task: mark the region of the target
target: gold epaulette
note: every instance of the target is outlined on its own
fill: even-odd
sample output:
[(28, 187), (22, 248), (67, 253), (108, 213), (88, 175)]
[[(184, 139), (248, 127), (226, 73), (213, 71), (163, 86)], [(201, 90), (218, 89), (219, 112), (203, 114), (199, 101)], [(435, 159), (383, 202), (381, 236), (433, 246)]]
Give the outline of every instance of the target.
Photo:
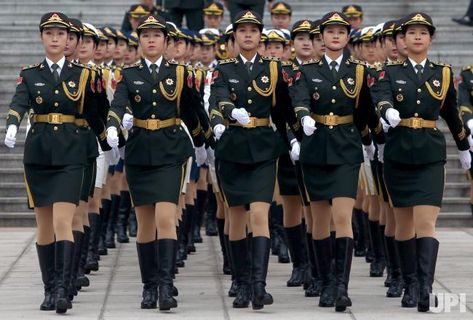
[(137, 62), (137, 63), (131, 65), (125, 66), (124, 65), (123, 69), (128, 69), (137, 67), (142, 66), (141, 62)]
[(166, 62), (169, 64), (178, 65), (179, 64), (178, 61), (177, 61), (173, 59), (169, 60)]
[(229, 59), (219, 60), (218, 63), (219, 65), (222, 64), (234, 63), (238, 60), (235, 58), (231, 58)]
[(463, 66), (462, 71), (472, 70), (473, 72), (473, 65), (469, 65), (464, 67)]
[(271, 61), (280, 61), (280, 59), (276, 57), (264, 56), (260, 57), (264, 60)]
[(441, 66), (443, 67), (447, 67), (451, 68), (451, 65), (449, 64), (444, 63), (440, 62), (436, 62), (430, 61), (433, 65)]
[(388, 61), (385, 65), (385, 66), (400, 65), (404, 64), (404, 61), (398, 60), (394, 61)]
[(311, 64), (320, 63), (321, 61), (322, 60), (313, 59), (313, 58), (309, 60), (302, 63), (302, 65), (306, 65)]
[(291, 61), (282, 61), (282, 66), (293, 66), (293, 62)]
[(354, 57), (349, 57), (351, 58), (347, 59), (348, 62), (362, 65), (366, 65), (366, 62), (356, 59), (352, 58)]
[(36, 64), (25, 66), (22, 67), (22, 70), (26, 70), (30, 69), (35, 68), (41, 65), (41, 63), (38, 63)]
[(370, 69), (374, 69), (376, 71), (381, 71), (383, 69), (384, 65), (380, 62), (378, 62), (374, 63), (375, 64), (369, 66)]
[(92, 67), (88, 65), (85, 65), (79, 62), (73, 61), (68, 63), (81, 68), (85, 68), (92, 69)]

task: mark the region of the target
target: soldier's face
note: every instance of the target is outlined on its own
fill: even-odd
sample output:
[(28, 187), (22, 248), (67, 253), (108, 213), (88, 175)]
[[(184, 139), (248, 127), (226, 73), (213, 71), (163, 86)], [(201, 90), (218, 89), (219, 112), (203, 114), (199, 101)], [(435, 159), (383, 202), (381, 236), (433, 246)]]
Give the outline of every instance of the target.
[(165, 47), (166, 37), (162, 30), (158, 29), (144, 29), (140, 34), (139, 39), (142, 50), (143, 55), (150, 60), (154, 61), (158, 59), (164, 53)]
[(127, 43), (125, 40), (121, 39), (120, 39), (117, 44), (115, 48), (113, 58), (116, 60), (123, 60), (127, 50)]
[(429, 30), (426, 26), (418, 25), (413, 25), (408, 27), (405, 33), (405, 42), (407, 49), (408, 53), (420, 54), (427, 53), (432, 41), (432, 38), (430, 34)]
[(356, 29), (360, 28), (361, 25), (363, 21), (362, 17), (350, 17), (352, 18), (348, 18), (348, 22), (349, 22), (352, 28)]
[(282, 59), (284, 54), (284, 46), (282, 43), (278, 42), (271, 42), (266, 45), (266, 49), (265, 53), (267, 56), (274, 57)]
[(229, 58), (234, 58), (238, 56), (239, 52), (239, 48), (237, 43), (231, 38), (226, 44), (226, 51)]
[(68, 41), (68, 33), (65, 29), (59, 28), (45, 28), (41, 33), (41, 38), (43, 46), (47, 55), (63, 55)]
[(107, 50), (105, 55), (105, 59), (112, 59), (113, 57), (114, 52), (116, 47), (116, 43), (114, 39), (110, 38), (107, 43)]
[(287, 14), (275, 14), (271, 15), (271, 21), (274, 28), (281, 29), (289, 29), (289, 28), (291, 21), (291, 16)]
[(348, 30), (344, 26), (338, 25), (329, 25), (324, 28), (322, 36), (326, 49), (333, 51), (339, 51), (343, 49), (347, 45), (349, 38)]
[(174, 59), (177, 59), (175, 60), (180, 61), (186, 58), (188, 53), (187, 42), (183, 39), (178, 39), (178, 40), (174, 42)]
[(74, 56), (79, 46), (79, 39), (76, 33), (70, 32), (69, 34), (68, 41), (65, 48), (64, 55), (67, 57)]
[(193, 50), (191, 58), (192, 61), (200, 61), (202, 56), (202, 46), (199, 44), (197, 44), (193, 46)]
[(215, 47), (212, 45), (204, 45), (206, 46), (202, 46), (201, 53), (201, 62), (205, 65), (209, 65), (215, 58)]
[(361, 48), (362, 59), (370, 64), (373, 64), (377, 59), (376, 43), (374, 42), (366, 42), (362, 43)]
[(312, 57), (313, 53), (313, 48), (312, 41), (311, 41), (309, 33), (305, 32), (300, 32), (302, 33), (297, 33), (293, 41), (293, 46), (295, 50), (296, 56), (303, 59), (307, 59)]
[(325, 47), (324, 43), (320, 34), (315, 34), (312, 40), (313, 48), (313, 56), (315, 59), (319, 59), (324, 55), (325, 51)]
[(217, 15), (204, 15), (204, 22), (206, 27), (209, 28), (219, 28), (222, 20), (223, 18), (223, 16)]
[(95, 51), (95, 43), (92, 38), (93, 37), (87, 36), (85, 37), (84, 37), (81, 43), (78, 54), (78, 57), (81, 63), (87, 63), (91, 60), (93, 59)]
[(259, 45), (261, 37), (261, 32), (257, 25), (252, 23), (243, 23), (238, 25), (236, 30), (234, 32), (235, 40), (238, 44), (240, 50), (245, 51), (249, 51), (256, 50)]
[(107, 51), (107, 42), (105, 41), (100, 41), (97, 47), (95, 52), (94, 59), (95, 60), (98, 62), (100, 62), (104, 59), (106, 51)]
[(383, 46), (385, 53), (386, 57), (392, 60), (396, 60), (398, 57), (398, 53), (397, 48), (395, 44), (395, 42), (393, 38), (388, 36), (384, 39)]
[(135, 63), (138, 59), (138, 51), (136, 47), (132, 46), (128, 46), (127, 49), (124, 59), (125, 64), (131, 64)]
[(406, 47), (404, 34), (400, 33), (399, 32), (396, 36), (395, 43), (398, 53), (398, 54), (400, 57), (401, 58), (406, 58), (408, 53), (407, 52), (407, 47)]
[(174, 59), (175, 55), (174, 43), (174, 39), (173, 38), (169, 38), (168, 41), (165, 52), (165, 55), (166, 59), (170, 60)]

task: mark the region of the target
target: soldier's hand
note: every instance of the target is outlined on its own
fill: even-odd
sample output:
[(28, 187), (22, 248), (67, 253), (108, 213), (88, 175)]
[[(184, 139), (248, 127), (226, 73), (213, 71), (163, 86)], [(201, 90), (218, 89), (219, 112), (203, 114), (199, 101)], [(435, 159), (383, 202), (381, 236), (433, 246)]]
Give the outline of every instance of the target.
[(120, 159), (120, 152), (118, 148), (116, 147), (112, 147), (112, 149), (108, 151), (109, 153), (109, 157), (110, 165), (117, 165)]
[(213, 130), (216, 140), (219, 140), (226, 129), (226, 127), (225, 126), (221, 124), (217, 124), (213, 129)]
[(467, 170), (471, 168), (471, 161), (472, 161), (470, 152), (469, 150), (465, 150), (463, 151), (459, 151), (459, 158), (461, 165), (464, 170)]
[(205, 145), (203, 145), (203, 146), (195, 148), (196, 162), (199, 167), (203, 165), (205, 162), (207, 158), (207, 151), (206, 153)]
[(314, 133), (317, 128), (315, 126), (315, 121), (312, 117), (308, 116), (304, 116), (301, 121), (303, 128), (304, 133), (308, 136), (310, 136)]
[(470, 151), (473, 152), (473, 139), (472, 135), (470, 135), (468, 136), (468, 140), (470, 147)]
[(373, 142), (369, 145), (365, 145), (363, 146), (366, 153), (370, 161), (372, 161), (374, 160), (374, 156), (376, 151), (376, 149)]
[(401, 120), (400, 116), (399, 111), (393, 108), (389, 108), (386, 112), (386, 118), (388, 121), (391, 127), (395, 128), (400, 122)]
[(388, 132), (390, 127), (392, 127), (382, 118), (380, 118), (380, 121), (382, 125), (383, 129), (383, 130), (386, 134)]
[(299, 160), (300, 152), (300, 143), (295, 139), (294, 138), (291, 142), (291, 147), (290, 156), (292, 161), (294, 162)]
[(133, 124), (133, 115), (129, 114), (130, 113), (125, 113), (123, 117), (122, 122), (123, 127), (127, 130), (130, 130), (132, 128)]
[(109, 127), (107, 130), (107, 142), (111, 148), (118, 148), (118, 145), (119, 141), (117, 128), (113, 127)]
[(9, 124), (5, 137), (4, 144), (9, 148), (14, 148), (16, 142), (17, 126), (13, 124), (11, 124), (10, 126)]
[(378, 147), (378, 161), (382, 163), (384, 163), (384, 154), (385, 144), (379, 144)]
[(243, 108), (234, 108), (231, 113), (231, 117), (237, 121), (242, 125), (245, 125), (249, 123), (250, 122), (250, 118), (247, 111)]
[(207, 155), (207, 159), (206, 161), (207, 165), (213, 165), (215, 161), (215, 154), (214, 150), (210, 147), (209, 146), (206, 150)]

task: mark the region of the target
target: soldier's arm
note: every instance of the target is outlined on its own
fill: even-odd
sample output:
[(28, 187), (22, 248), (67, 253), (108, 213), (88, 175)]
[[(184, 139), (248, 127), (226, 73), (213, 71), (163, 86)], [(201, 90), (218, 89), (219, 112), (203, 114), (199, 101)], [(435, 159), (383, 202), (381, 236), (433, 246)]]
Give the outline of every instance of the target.
[(390, 123), (386, 118), (386, 112), (389, 108), (393, 108), (394, 106), (392, 97), (392, 93), (389, 76), (389, 68), (386, 68), (384, 73), (382, 77), (379, 77), (376, 84), (377, 88), (377, 99), (376, 106), (380, 114), (387, 123)]
[(195, 101), (196, 110), (205, 138), (207, 146), (213, 139), (213, 134), (210, 125), (210, 120), (208, 115), (205, 109), (204, 102), (204, 87), (205, 83), (204, 72), (201, 70), (196, 70), (195, 75), (194, 83), (195, 91), (195, 97), (196, 103)]
[(444, 101), (443, 106), (440, 111), (440, 114), (447, 124), (452, 134), (457, 146), (458, 150), (468, 150), (470, 147), (467, 139), (470, 134), (470, 130), (464, 126), (459, 114), (457, 107), (456, 92), (453, 81), (453, 75), (450, 71), (450, 83), (445, 100)]
[(128, 92), (129, 92), (125, 78), (126, 72), (124, 72), (121, 79), (117, 85), (115, 92), (114, 97), (109, 110), (107, 118), (107, 128), (113, 126), (120, 132), (120, 126), (122, 118), (128, 107), (129, 109), (130, 104)]
[(294, 111), (291, 98), (289, 92), (289, 87), (293, 85), (294, 78), (292, 74), (292, 68), (282, 67), (278, 78), (277, 95), (278, 108), (279, 107), (284, 118), (286, 123), (286, 130), (290, 129), (290, 131), (287, 131), (287, 137), (289, 142), (294, 139), (301, 140), (302, 138), (302, 132), (300, 124)]
[(294, 76), (293, 85), (289, 87), (289, 93), (292, 100), (292, 105), (297, 118), (300, 122), (304, 116), (310, 116), (311, 114), (310, 108), (311, 100), (309, 88), (307, 87), (306, 80), (306, 76), (304, 70), (304, 66), (299, 70), (294, 70)]
[(213, 82), (211, 86), (211, 97), (213, 96), (217, 105), (219, 110), (225, 119), (231, 119), (231, 113), (235, 107), (234, 103), (230, 99), (230, 93), (227, 86), (225, 77), (223, 73), (220, 69), (220, 65), (218, 65), (214, 71), (213, 76)]
[(218, 102), (216, 100), (216, 95), (212, 93), (211, 86), (213, 83), (214, 79), (213, 77), (214, 73), (213, 73), (207, 77), (209, 82), (208, 89), (208, 111), (210, 119), (210, 124), (212, 128), (219, 124), (224, 125), (224, 118), (218, 106)]
[[(180, 114), (181, 118), (185, 123), (189, 130), (195, 146), (200, 147), (205, 143), (205, 139), (199, 119), (198, 111), (197, 110), (200, 106), (200, 98), (196, 100), (195, 88), (194, 90), (193, 85), (193, 76), (185, 67), (184, 74), (184, 79), (185, 83), (182, 90), (180, 104)], [(192, 105), (196, 103), (199, 103), (197, 107)], [(178, 66), (179, 68), (184, 66)]]
[(27, 85), (24, 78), (24, 71), (22, 71), (18, 79), (17, 84), (16, 90), (11, 102), (7, 117), (6, 126), (13, 125), (19, 126), (24, 115), (30, 108), (30, 101), (28, 89)]
[(458, 89), (458, 104), (461, 116), (466, 125), (469, 120), (473, 119), (472, 100), (470, 93), (471, 88), (471, 84), (464, 80), (468, 78), (467, 74), (472, 72), (469, 69), (461, 72), (459, 84)]

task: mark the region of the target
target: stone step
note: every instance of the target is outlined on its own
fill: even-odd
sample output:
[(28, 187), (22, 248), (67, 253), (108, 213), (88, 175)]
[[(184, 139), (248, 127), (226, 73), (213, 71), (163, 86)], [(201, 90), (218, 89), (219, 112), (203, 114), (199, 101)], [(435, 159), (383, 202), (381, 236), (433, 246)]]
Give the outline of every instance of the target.
[[(5, 182), (9, 183), (14, 182), (19, 183), (24, 182), (24, 171), (22, 167), (20, 169), (19, 167), (15, 168), (7, 168), (1, 167), (0, 170), (0, 175), (2, 178), (2, 182)], [(1, 209), (0, 212), (2, 211)]]
[(12, 153), (0, 153), (0, 163), (1, 163), (3, 167), (7, 167), (11, 168), (16, 167), (18, 168), (23, 166), (23, 153), (19, 153), (14, 148)]
[(445, 197), (469, 197), (471, 186), (470, 182), (464, 181), (466, 182), (449, 182), (445, 184), (444, 198)]
[(437, 227), (441, 227), (462, 228), (468, 228), (473, 227), (473, 219), (472, 215), (470, 211), (460, 212), (445, 212), (441, 211), (438, 218), (437, 223)]
[(36, 223), (35, 214), (33, 210), (27, 210), (29, 211), (15, 212), (0, 212), (0, 227), (4, 228), (9, 227), (36, 227)]
[(23, 182), (1, 182), (0, 185), (0, 197), (9, 197), (22, 196), (26, 196), (26, 192), (25, 185)]
[(27, 198), (26, 196), (20, 197), (22, 196), (17, 196), (13, 197), (0, 197), (0, 212), (25, 212), (29, 210), (28, 205)]
[(442, 202), (442, 212), (467, 212), (470, 210), (469, 203), (469, 197), (444, 197), (443, 201)]

